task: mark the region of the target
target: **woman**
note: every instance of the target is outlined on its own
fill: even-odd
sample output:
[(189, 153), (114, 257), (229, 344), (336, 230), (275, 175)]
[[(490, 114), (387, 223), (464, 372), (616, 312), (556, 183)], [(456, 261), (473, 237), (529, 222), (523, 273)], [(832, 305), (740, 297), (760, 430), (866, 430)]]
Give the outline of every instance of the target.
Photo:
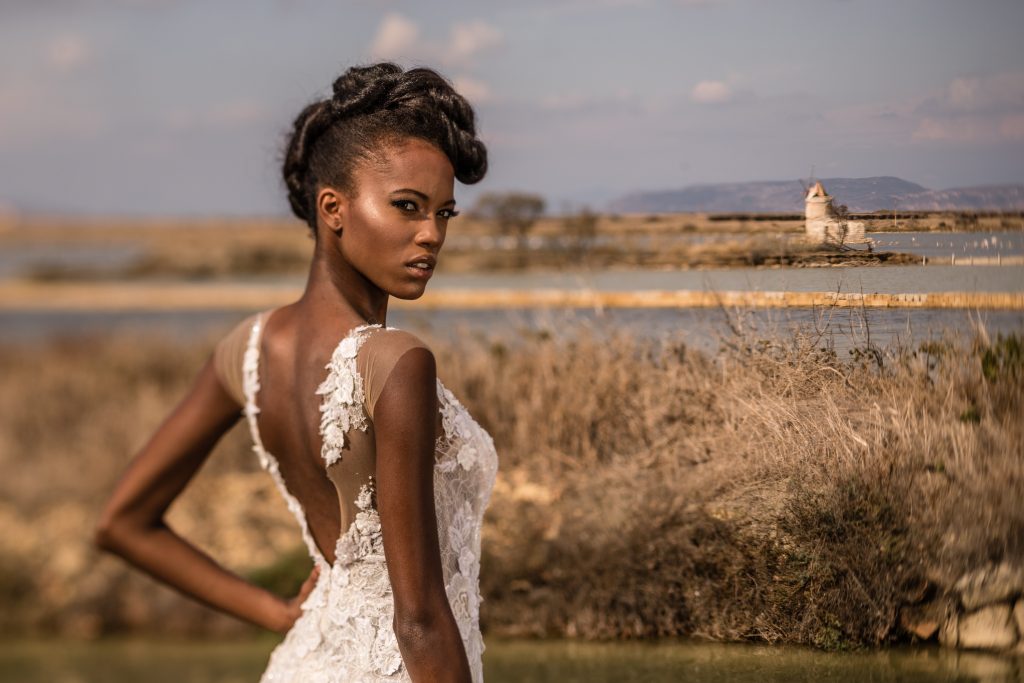
[[(264, 681), (481, 681), (478, 578), (481, 518), (493, 485), (498, 461), (491, 440), (436, 377), (434, 356), (416, 336), (385, 326), (389, 296), (414, 300), (422, 295), (435, 266), (454, 209), (453, 182), (475, 183), (486, 173), (486, 149), (476, 137), (473, 109), (437, 72), (383, 63), (349, 70), (334, 83), (333, 97), (309, 105), (297, 116), (282, 168), (292, 209), (314, 231), (315, 247), (305, 292), (295, 303), (248, 317), (220, 341), (189, 392), (134, 459), (105, 508), (97, 530), (97, 543), (187, 594), (214, 607), (287, 635), (271, 656)], [(284, 600), (227, 571), (175, 533), (164, 523), (164, 514), (220, 437), (244, 414), (257, 452), (297, 519), (315, 567), (296, 598)]]

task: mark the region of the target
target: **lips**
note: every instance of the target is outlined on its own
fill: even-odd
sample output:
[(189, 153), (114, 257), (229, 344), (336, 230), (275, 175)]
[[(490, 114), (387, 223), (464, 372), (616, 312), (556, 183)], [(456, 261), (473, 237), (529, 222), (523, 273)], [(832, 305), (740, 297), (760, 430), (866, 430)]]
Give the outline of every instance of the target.
[(418, 277), (429, 277), (432, 273), (436, 265), (436, 258), (432, 255), (424, 255), (405, 263), (406, 268)]

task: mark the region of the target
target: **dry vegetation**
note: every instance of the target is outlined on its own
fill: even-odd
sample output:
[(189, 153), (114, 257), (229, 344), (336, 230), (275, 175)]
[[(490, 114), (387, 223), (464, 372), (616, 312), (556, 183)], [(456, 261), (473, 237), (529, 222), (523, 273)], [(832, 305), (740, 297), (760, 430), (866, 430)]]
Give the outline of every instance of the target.
[[(928, 585), (938, 591), (965, 570), (985, 562), (1024, 556), (1024, 405), (1024, 371), (1019, 338), (933, 341), (915, 349), (879, 349), (867, 343), (842, 360), (812, 336), (761, 340), (742, 334), (729, 338), (715, 358), (671, 342), (655, 344), (577, 330), (563, 336), (525, 334), (513, 346), (497, 338), (464, 336), (458, 348), (434, 342), (445, 381), (495, 437), (502, 469), (486, 521), (482, 575), (484, 627), (488, 633), (624, 638), (679, 634), (813, 644), (824, 647), (882, 643), (898, 637), (896, 611)], [(96, 338), (3, 348), (0, 352), (0, 453), (0, 583), (1, 629), (91, 635), (126, 629), (186, 633), (245, 632), (227, 618), (215, 618), (90, 547), (90, 532), (98, 507), (130, 455), (179, 397), (210, 349), (212, 340), (185, 347), (154, 339)], [(172, 525), (233, 568), (269, 585), (289, 590), (306, 566), (294, 525), (236, 429), (172, 511)]]

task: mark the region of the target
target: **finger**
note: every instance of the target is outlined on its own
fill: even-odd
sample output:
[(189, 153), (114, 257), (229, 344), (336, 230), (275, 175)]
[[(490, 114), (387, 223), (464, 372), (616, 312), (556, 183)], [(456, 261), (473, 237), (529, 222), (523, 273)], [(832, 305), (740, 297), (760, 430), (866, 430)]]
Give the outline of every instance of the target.
[(307, 579), (305, 580), (300, 589), (300, 595), (308, 595), (314, 589), (320, 570), (318, 566), (314, 567)]

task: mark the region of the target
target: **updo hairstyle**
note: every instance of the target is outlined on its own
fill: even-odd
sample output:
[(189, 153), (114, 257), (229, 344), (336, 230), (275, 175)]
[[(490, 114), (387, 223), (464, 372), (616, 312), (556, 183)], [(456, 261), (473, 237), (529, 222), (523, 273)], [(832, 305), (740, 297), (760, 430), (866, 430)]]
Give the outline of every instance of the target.
[(332, 186), (353, 197), (352, 172), (357, 163), (378, 155), (381, 144), (413, 137), (432, 143), (448, 157), (460, 182), (471, 185), (482, 179), (487, 169), (487, 149), (476, 136), (474, 111), (469, 103), (438, 73), (428, 68), (416, 68), (405, 71), (396, 64), (384, 62), (349, 69), (333, 83), (333, 97), (307, 105), (296, 119), (285, 149), (283, 174), (292, 211), (316, 233), (316, 196), (322, 186)]

